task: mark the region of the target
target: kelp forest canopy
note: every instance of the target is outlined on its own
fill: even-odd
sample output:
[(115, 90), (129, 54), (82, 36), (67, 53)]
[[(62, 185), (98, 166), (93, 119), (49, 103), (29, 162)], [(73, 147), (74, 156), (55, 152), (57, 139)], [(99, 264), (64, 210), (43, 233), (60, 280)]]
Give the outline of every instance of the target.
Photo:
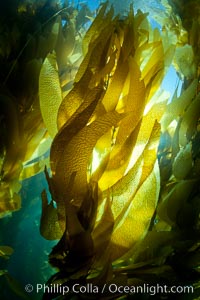
[[(9, 11), (2, 16), (0, 38), (1, 89), (0, 166), (1, 170), (0, 193), (0, 212), (2, 218), (21, 208), (20, 189), (23, 180), (44, 171), (50, 191), (43, 190), (41, 197), (42, 207), (40, 226), (40, 233), (45, 239), (58, 241), (49, 255), (49, 263), (58, 270), (49, 280), (48, 284), (71, 284), (80, 279), (83, 284), (94, 283), (101, 287), (104, 283), (118, 283), (137, 286), (143, 283), (165, 283), (169, 285), (193, 285), (194, 292), (190, 299), (195, 299), (200, 293), (199, 272), (200, 264), (200, 193), (199, 189), (200, 167), (200, 88), (199, 84), (200, 66), (200, 2), (196, 0), (161, 0), (160, 16), (154, 20), (158, 25), (153, 27), (148, 14), (141, 9), (135, 10), (134, 5), (129, 3), (123, 16), (115, 13), (115, 7), (106, 2), (100, 4), (95, 13), (85, 3), (75, 6), (67, 1), (63, 4), (58, 1), (10, 1)], [(162, 86), (163, 80), (171, 67), (176, 70), (178, 78), (183, 83), (180, 95), (176, 86), (169, 102), (169, 96)], [(55, 295), (44, 294), (44, 299), (57, 299)], [(73, 295), (68, 294), (58, 299), (69, 299)], [(115, 298), (122, 296), (115, 293)]]

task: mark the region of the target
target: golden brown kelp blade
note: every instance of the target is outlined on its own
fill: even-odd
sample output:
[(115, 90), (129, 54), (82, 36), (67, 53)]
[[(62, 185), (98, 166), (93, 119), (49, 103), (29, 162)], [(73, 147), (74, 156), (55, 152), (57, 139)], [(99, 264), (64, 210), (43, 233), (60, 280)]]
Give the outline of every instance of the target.
[(40, 224), (40, 232), (42, 236), (48, 240), (56, 240), (61, 238), (62, 236), (62, 231), (59, 224), (58, 219), (57, 209), (54, 207), (53, 200), (48, 204), (48, 199), (45, 191), (43, 191), (42, 196), (42, 214)]
[(45, 60), (42, 67), (40, 74), (39, 90), (40, 96), (40, 108), (45, 125), (48, 131), (52, 138), (56, 135), (57, 131), (57, 121), (56, 123), (57, 117), (58, 109), (62, 101), (62, 95), (60, 83), (59, 79), (57, 62), (55, 53), (48, 55)]
[[(76, 111), (60, 130), (58, 134), (56, 136), (52, 144), (50, 157), (51, 161), (51, 166), (53, 174), (55, 173), (56, 168), (58, 161), (62, 155), (64, 150), (67, 145), (76, 134), (87, 125), (88, 122), (97, 106), (99, 99), (101, 96), (102, 92), (102, 88), (96, 88), (92, 91), (88, 93), (86, 100), (87, 98), (87, 103), (84, 102)], [(68, 96), (71, 98), (71, 95)]]
[[(127, 17), (120, 21), (118, 17), (113, 18), (112, 9), (106, 13), (106, 3), (101, 9), (84, 39), (84, 47), (87, 51), (78, 71), (73, 88), (63, 99), (58, 110), (58, 131), (52, 143), (50, 159), (51, 163), (51, 177), (47, 177), (52, 198), (56, 206), (55, 215), (63, 234), (60, 240), (50, 255), (50, 263), (59, 268), (62, 279), (68, 281), (72, 275), (77, 279), (82, 276), (86, 283), (88, 274), (94, 274), (94, 280), (101, 282), (101, 277), (112, 282), (114, 276), (112, 271), (105, 271), (105, 264), (117, 266), (121, 262), (131, 259), (133, 253), (148, 233), (156, 210), (160, 188), (160, 180), (157, 156), (157, 152), (160, 135), (160, 122), (165, 110), (167, 99), (162, 92), (156, 93), (166, 71), (170, 64), (175, 47), (167, 39), (163, 42), (161, 33), (156, 30), (152, 30), (145, 15), (141, 12), (134, 16), (132, 8)], [(43, 204), (43, 216), (41, 225), (50, 220), (51, 225), (51, 213), (46, 208), (51, 206), (52, 201), (48, 204), (45, 196)], [(97, 166), (97, 170), (93, 172), (93, 165), (94, 153), (98, 154), (100, 161)], [(56, 235), (57, 229), (51, 227), (52, 233), (45, 229), (42, 234)], [(79, 237), (82, 242), (82, 248), (76, 249)], [(118, 280), (122, 276), (125, 283), (128, 278), (120, 274)]]

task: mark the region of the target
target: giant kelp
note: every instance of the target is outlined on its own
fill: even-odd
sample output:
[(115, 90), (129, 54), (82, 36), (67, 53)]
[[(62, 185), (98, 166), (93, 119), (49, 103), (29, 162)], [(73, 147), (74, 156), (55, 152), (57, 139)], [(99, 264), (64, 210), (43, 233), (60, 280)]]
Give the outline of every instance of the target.
[[(20, 2), (15, 2), (7, 6), (1, 3), (4, 15), (1, 19), (1, 51), (0, 55), (1, 61), (1, 81), (3, 85), (1, 88), (1, 213), (5, 213), (11, 211), (19, 209), (21, 205), (18, 193), (20, 189), (19, 176), (22, 179), (35, 173), (24, 169), (22, 174), (23, 163), (29, 160), (40, 142), (45, 137), (46, 131), (42, 120), (38, 102), (38, 78), (43, 58), (42, 53), (37, 52), (42, 46), (29, 48), (30, 44), (35, 42), (35, 37), (31, 37), (36, 29), (34, 19), (36, 14), (37, 18), (39, 13), (34, 11), (34, 7), (28, 6), (25, 2), (22, 10)], [(45, 56), (50, 49), (48, 45), (43, 55)], [(51, 26), (49, 25), (49, 34), (51, 31)], [(41, 13), (42, 7), (39, 8)]]
[[(161, 123), (163, 126), (163, 131), (168, 134), (169, 141), (167, 146), (161, 155), (160, 166), (161, 171), (165, 169), (164, 166), (167, 158), (171, 171), (161, 173), (163, 186), (160, 196), (160, 202), (158, 208), (158, 220), (163, 220), (168, 227), (172, 234), (176, 234), (177, 242), (171, 242), (173, 253), (167, 259), (169, 264), (173, 266), (183, 282), (192, 283), (196, 287), (196, 291), (195, 295), (199, 295), (199, 153), (199, 144), (198, 140), (199, 132), (200, 103), (199, 98), (199, 36), (198, 38), (199, 26), (199, 16), (198, 12), (199, 5), (199, 1), (189, 1), (186, 3), (183, 1), (169, 1), (173, 6), (179, 24), (181, 19), (183, 26), (182, 32), (187, 31), (187, 37), (184, 41), (183, 47), (178, 47), (179, 51), (175, 55), (175, 62), (180, 54), (179, 65), (176, 65), (178, 74), (183, 80), (183, 88), (180, 96), (178, 98), (176, 90), (171, 103), (169, 105)], [(184, 58), (187, 53), (187, 59)]]
[[(186, 17), (190, 20), (191, 28), (185, 25), (188, 24), (183, 16), (183, 12), (192, 2), (188, 1), (187, 5), (182, 1), (170, 1), (174, 5), (181, 2), (181, 5), (176, 7), (176, 12), (179, 11), (179, 15), (172, 14), (166, 27), (170, 28), (171, 32), (179, 32), (175, 54), (173, 59), (173, 63), (178, 73), (178, 75), (183, 81), (183, 87), (179, 97), (176, 89), (171, 102), (167, 106), (166, 110), (161, 120), (161, 130), (162, 132), (158, 149), (158, 158), (160, 167), (161, 185), (160, 195), (155, 217), (154, 224), (152, 224), (151, 230), (135, 250), (133, 254), (134, 261), (155, 260), (157, 265), (167, 265), (170, 278), (173, 278), (173, 282), (186, 285), (192, 285), (196, 288), (190, 297), (194, 299), (199, 296), (199, 159), (198, 154), (199, 145), (198, 141), (199, 131), (199, 116), (200, 108), (198, 80), (199, 74), (198, 67), (199, 63), (198, 52), (198, 38), (195, 43), (192, 38), (197, 32), (197, 27), (192, 25), (192, 23), (197, 25), (199, 19), (192, 15)], [(165, 272), (163, 268), (161, 274), (157, 273), (158, 276), (164, 276)], [(195, 5), (198, 5), (198, 1), (195, 1)]]
[[(56, 1), (45, 1), (41, 3), (34, 2), (30, 3), (19, 3), (16, 1), (6, 8), (2, 3), (4, 14), (1, 19), (0, 24), (1, 31), (0, 36), (1, 44), (0, 49), (1, 77), (2, 83), (0, 100), (1, 106), (1, 154), (0, 211), (2, 216), (8, 212), (18, 210), (21, 206), (21, 202), (19, 194), (21, 186), (20, 181), (36, 174), (44, 169), (44, 164), (48, 165), (48, 158), (46, 154), (50, 144), (52, 133), (47, 124), (43, 122), (43, 115), (45, 110), (39, 105), (38, 96), (38, 82), (41, 66), (50, 63), (48, 57), (43, 65), (43, 63), (48, 53), (54, 50), (59, 66), (60, 82), (64, 93), (66, 93), (73, 81), (73, 77), (81, 60), (82, 51), (79, 45), (83, 35), (85, 22), (83, 13), (78, 25), (77, 20), (80, 13), (77, 9), (67, 4), (63, 6)], [(62, 22), (66, 23), (62, 27)], [(51, 98), (47, 98), (49, 102)]]
[[(10, 47), (1, 47), (1, 58), (8, 62), (3, 65), (4, 88), (0, 99), (3, 112), (1, 120), (2, 194), (1, 208), (3, 212), (19, 209), (18, 180), (32, 175), (44, 169), (51, 196), (50, 200), (47, 191), (42, 191), (42, 209), (40, 232), (43, 237), (49, 240), (59, 240), (49, 255), (49, 263), (59, 271), (46, 283), (71, 286), (75, 283), (92, 283), (102, 287), (103, 283), (138, 286), (142, 284), (193, 285), (195, 293), (189, 297), (195, 300), (199, 295), (199, 216), (200, 212), (199, 197), (199, 73), (199, 28), (198, 1), (168, 1), (172, 6), (162, 1), (166, 9), (158, 20), (163, 29), (152, 29), (147, 14), (139, 10), (136, 14), (131, 6), (127, 15), (122, 17), (115, 15), (112, 6), (109, 10), (107, 4), (102, 5), (82, 41), (86, 17), (83, 4), (81, 11), (71, 7), (61, 8), (57, 1), (41, 3), (33, 2), (30, 6), (16, 2), (12, 9), (19, 18), (15, 25), (10, 18), (10, 30), (6, 30), (2, 40), (10, 41)], [(181, 95), (176, 88), (170, 104), (166, 94), (161, 87), (162, 80), (172, 64), (183, 83)], [(50, 164), (41, 154), (49, 147), (43, 144), (34, 152), (41, 140), (45, 141), (50, 135), (53, 139), (50, 154)], [(44, 299), (65, 299), (75, 297), (70, 294), (62, 296), (45, 293)], [(29, 161), (30, 157), (38, 160), (24, 167), (20, 161)], [(104, 297), (120, 298), (122, 294), (110, 294), (105, 291)], [(96, 295), (78, 293), (77, 297), (96, 298)], [(5, 254), (12, 250), (1, 246)], [(22, 16), (27, 16), (26, 22), (22, 22)], [(1, 270), (2, 275), (8, 271)], [(39, 102), (38, 97), (38, 81), (39, 85)], [(23, 34), (19, 35), (19, 27)]]
[[(180, 35), (173, 27), (173, 22), (168, 24), (161, 34), (158, 29), (152, 29), (145, 14), (139, 11), (134, 15), (132, 6), (127, 17), (122, 20), (117, 16), (113, 16), (113, 9), (107, 10), (105, 3), (83, 39), (83, 45), (85, 56), (75, 77), (73, 87), (64, 98), (56, 102), (57, 120), (50, 119), (56, 133), (51, 148), (50, 159), (51, 175), (45, 172), (52, 198), (49, 204), (46, 193), (42, 194), (43, 210), (41, 221), (41, 232), (44, 237), (60, 239), (58, 243), (53, 249), (49, 257), (50, 263), (59, 269), (59, 273), (51, 278), (50, 283), (72, 284), (77, 279), (84, 283), (94, 282), (99, 285), (123, 280), (125, 284), (136, 283), (135, 278), (145, 281), (155, 282), (160, 276), (168, 283), (167, 274), (173, 275), (174, 270), (170, 263), (162, 266), (179, 244), (183, 242), (181, 233), (172, 227), (173, 222), (168, 222), (168, 218), (164, 214), (172, 209), (172, 214), (174, 218), (184, 192), (185, 196), (185, 205), (192, 189), (196, 187), (198, 176), (186, 179), (195, 165), (192, 156), (192, 147), (190, 141), (195, 134), (197, 120), (199, 115), (191, 122), (191, 117), (194, 111), (198, 112), (198, 96), (193, 100), (196, 94), (197, 85), (195, 79), (179, 98), (175, 94), (171, 103), (167, 105), (167, 96), (159, 90), (163, 78), (173, 59), (182, 79), (185, 75), (181, 68), (181, 61), (177, 64), (176, 47), (185, 47), (187, 40), (181, 38), (184, 29), (180, 27)], [(163, 147), (168, 147), (166, 157), (165, 150), (159, 142), (162, 130), (161, 142), (167, 138), (170, 142)], [(167, 158), (171, 167), (165, 174), (163, 164)], [(92, 164), (96, 154), (99, 158), (99, 163), (94, 170)], [(43, 72), (41, 72), (40, 81), (41, 91), (43, 91)], [(171, 247), (166, 248), (165, 241), (171, 241)], [(50, 117), (46, 111), (45, 119), (46, 123)], [(172, 121), (177, 122), (177, 128), (173, 127)], [(158, 254), (163, 244), (163, 254)], [(168, 25), (171, 29), (171, 34), (167, 32)], [(43, 96), (41, 92), (40, 99), (42, 106)], [(181, 164), (185, 164), (183, 173)], [(59, 83), (55, 89), (59, 89)]]

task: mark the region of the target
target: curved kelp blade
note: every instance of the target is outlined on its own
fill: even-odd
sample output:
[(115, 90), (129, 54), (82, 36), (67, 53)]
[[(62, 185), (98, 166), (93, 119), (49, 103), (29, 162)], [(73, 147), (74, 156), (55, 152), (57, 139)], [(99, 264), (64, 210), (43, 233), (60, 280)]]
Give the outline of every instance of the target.
[(50, 203), (48, 203), (47, 195), (45, 191), (45, 189), (42, 193), (42, 212), (40, 224), (40, 232), (42, 236), (48, 240), (56, 240), (61, 238), (63, 233), (60, 227), (58, 220), (58, 215), (57, 210), (52, 199)]
[(59, 78), (58, 74), (58, 70), (55, 53), (51, 54), (48, 54), (42, 66), (40, 74), (39, 84), (40, 106), (41, 111), (44, 122), (46, 126), (51, 137), (55, 136), (57, 132), (57, 117), (58, 109), (62, 101), (62, 95)]
[[(92, 151), (98, 139), (109, 130), (111, 130), (112, 126), (117, 126), (119, 122), (124, 116), (119, 114), (116, 112), (110, 112), (100, 117), (89, 125), (84, 127), (83, 129), (74, 136), (64, 149), (62, 157), (60, 157), (56, 166), (55, 174), (53, 176), (53, 181), (57, 189), (58, 186), (57, 194), (58, 196), (58, 203), (60, 198), (62, 199), (69, 198), (64, 187), (68, 186), (69, 181), (72, 173), (76, 172), (76, 176), (74, 182), (73, 188), (70, 192), (72, 198), (76, 199), (81, 198), (86, 194), (87, 190), (87, 168), (89, 159), (92, 153)], [(63, 172), (60, 171), (63, 170)]]

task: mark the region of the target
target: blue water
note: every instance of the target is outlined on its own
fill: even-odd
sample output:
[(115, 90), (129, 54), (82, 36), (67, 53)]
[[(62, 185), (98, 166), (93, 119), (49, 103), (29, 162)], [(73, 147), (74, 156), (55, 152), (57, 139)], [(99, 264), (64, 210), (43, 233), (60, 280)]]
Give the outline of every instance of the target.
[[(75, 1), (71, 0), (73, 1), (68, 1), (70, 7), (70, 5), (73, 5), (75, 7), (79, 8), (82, 6), (80, 5), (86, 4), (87, 4), (87, 5), (92, 11), (98, 8), (99, 4), (103, 2), (106, 2), (104, 1), (96, 0), (86, 1), (82, 0), (84, 1), (76, 0)], [(66, 1), (64, 0), (62, 1), (61, 2), (61, 3), (65, 3)]]
[[(55, 272), (48, 263), (48, 255), (54, 245), (55, 245), (56, 241), (47, 241), (40, 235), (39, 228), (41, 212), (41, 193), (44, 188), (48, 191), (48, 188), (44, 174), (43, 172), (37, 175), (23, 181), (21, 192), (22, 202), (22, 208), (18, 211), (13, 213), (12, 216), (0, 220), (1, 227), (3, 226), (6, 233), (1, 241), (1, 245), (7, 245), (13, 248), (14, 252), (8, 261), (7, 269), (10, 275), (15, 279), (20, 282), (22, 288), (28, 283), (34, 286), (38, 283), (45, 283), (51, 275)], [(41, 299), (41, 295), (33, 294), (34, 299)], [(11, 293), (12, 299), (21, 299)]]

